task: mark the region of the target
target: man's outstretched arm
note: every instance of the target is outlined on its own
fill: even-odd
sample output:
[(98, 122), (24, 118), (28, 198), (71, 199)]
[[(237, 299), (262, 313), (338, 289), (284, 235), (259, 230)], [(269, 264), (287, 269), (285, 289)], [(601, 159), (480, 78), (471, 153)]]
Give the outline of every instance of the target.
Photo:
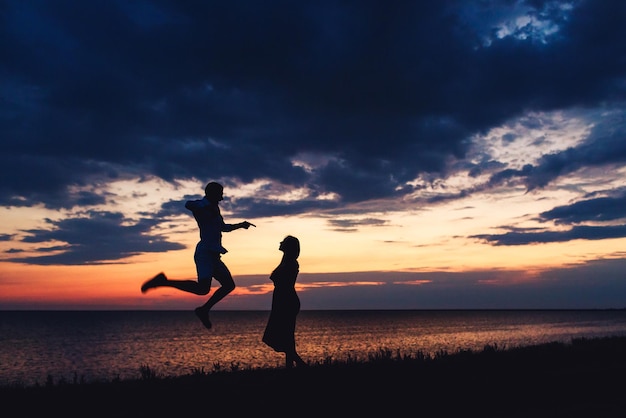
[(225, 224), (224, 232), (229, 232), (234, 230), (244, 228), (242, 229), (247, 229), (251, 226), (255, 227), (257, 226), (247, 221), (245, 221), (240, 223), (234, 224)]

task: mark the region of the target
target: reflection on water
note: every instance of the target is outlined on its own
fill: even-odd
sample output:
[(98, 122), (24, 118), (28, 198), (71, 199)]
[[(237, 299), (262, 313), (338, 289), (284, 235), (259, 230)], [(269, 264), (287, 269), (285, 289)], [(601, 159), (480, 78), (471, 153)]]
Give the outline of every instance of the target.
[[(300, 331), (308, 336), (305, 340), (299, 339), (299, 350), (310, 357), (321, 358), (328, 356), (343, 358), (349, 355), (360, 358), (381, 348), (388, 348), (403, 354), (413, 354), (420, 351), (430, 354), (440, 351), (455, 352), (462, 349), (482, 350), (487, 344), (508, 348), (554, 341), (569, 342), (572, 338), (611, 335), (626, 335), (626, 311), (600, 311), (388, 311), (384, 313), (372, 311), (344, 311), (339, 315), (332, 313), (323, 314), (316, 312), (309, 318), (305, 312), (297, 323)], [(311, 327), (321, 327), (317, 331)]]
[[(283, 354), (272, 351), (260, 341), (269, 312), (260, 311), (213, 312), (214, 330), (205, 330), (192, 312), (166, 311), (94, 312), (0, 312), (0, 384), (44, 382), (49, 374), (56, 380), (91, 380), (139, 377), (141, 367), (146, 366), (162, 375), (180, 375), (202, 370), (209, 373), (218, 367), (231, 368), (283, 367)], [(327, 359), (364, 358), (380, 349), (388, 349), (402, 354), (453, 352), (463, 349), (481, 350), (488, 344), (506, 348), (555, 341), (569, 342), (572, 338), (617, 335), (626, 335), (626, 310), (611, 311), (302, 311), (298, 319), (296, 335), (298, 350), (305, 360), (315, 362)]]

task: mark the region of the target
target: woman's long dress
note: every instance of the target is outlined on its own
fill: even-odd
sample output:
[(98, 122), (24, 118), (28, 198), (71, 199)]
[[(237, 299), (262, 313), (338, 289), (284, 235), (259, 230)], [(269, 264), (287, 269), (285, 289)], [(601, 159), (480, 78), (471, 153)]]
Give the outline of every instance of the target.
[(295, 289), (295, 284), (299, 270), (299, 265), (297, 260), (283, 260), (270, 276), (270, 280), (274, 282), (274, 288), (270, 315), (263, 336), (262, 341), (277, 352), (291, 352), (295, 351), (295, 336), (296, 318), (300, 310), (300, 301)]

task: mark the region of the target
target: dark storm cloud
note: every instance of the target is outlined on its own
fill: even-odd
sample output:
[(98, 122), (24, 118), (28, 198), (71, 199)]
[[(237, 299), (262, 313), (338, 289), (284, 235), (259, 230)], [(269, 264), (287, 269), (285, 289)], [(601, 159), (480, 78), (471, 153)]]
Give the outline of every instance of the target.
[(551, 210), (540, 213), (540, 219), (546, 221), (554, 221), (555, 224), (576, 224), (589, 221), (599, 221), (604, 222), (622, 219), (626, 219), (626, 191), (622, 191), (620, 195), (608, 197), (601, 197), (579, 201), (569, 205), (556, 207)]
[[(277, 216), (410, 193), (405, 183), (422, 174), (445, 178), (451, 158), (463, 159), (473, 136), (530, 111), (598, 107), (618, 110), (626, 101), (626, 24), (626, 3), (620, 1), (573, 1), (571, 9), (559, 7), (559, 2), (395, 2), (366, 0), (357, 2), (229, 1), (35, 1), (1, 0), (0, 15), (0, 205), (78, 209), (105, 202), (100, 186), (117, 179), (158, 177), (171, 182), (184, 179), (227, 179), (243, 183), (265, 178), (286, 185), (306, 187), (317, 195), (335, 193), (337, 201), (306, 200), (285, 205), (261, 198), (238, 202), (240, 215)], [(493, 177), (490, 185), (517, 179), (533, 190), (583, 167), (624, 162), (624, 122), (599, 124), (585, 144), (541, 159), (520, 171), (505, 167)], [(496, 17), (523, 4), (527, 15), (557, 30), (547, 34), (530, 24), (499, 36)], [(115, 254), (97, 255), (85, 249), (89, 238), (74, 237), (64, 256), (44, 255), (41, 262), (78, 260), (79, 252), (87, 262), (119, 258)], [(303, 153), (330, 156), (329, 163), (306, 170), (291, 161)], [(143, 241), (128, 246), (121, 242), (123, 256), (145, 250)], [(89, 220), (67, 219), (90, 228), (100, 216)], [(35, 237), (45, 237), (44, 230), (32, 232)], [(53, 225), (64, 231), (68, 224)]]
[(41, 247), (36, 251), (44, 255), (8, 258), (4, 261), (20, 262), (42, 265), (69, 265), (100, 264), (119, 261), (124, 258), (147, 252), (162, 252), (186, 248), (182, 244), (168, 242), (164, 237), (151, 233), (158, 221), (151, 219), (144, 219), (132, 223), (121, 214), (108, 212), (88, 212), (85, 217), (77, 218), (68, 218), (58, 221), (46, 220), (52, 229), (35, 229), (23, 231), (28, 234), (22, 241), (26, 243), (50, 244), (46, 247)]
[(626, 224), (615, 224), (614, 221), (626, 220), (626, 192), (622, 190), (617, 190), (614, 195), (594, 198), (578, 201), (568, 205), (559, 206), (539, 214), (538, 220), (542, 222), (552, 222), (556, 225), (573, 225), (569, 229), (553, 231), (536, 228), (504, 228), (511, 231), (501, 234), (478, 234), (470, 237), (496, 245), (520, 245), (569, 241), (574, 240), (594, 240), (618, 238), (626, 237)]
[[(519, 29), (527, 37), (494, 37), (486, 3), (450, 2), (234, 2), (156, 1), (152, 2), (76, 1), (33, 2), (3, 1), (0, 27), (3, 96), (0, 108), (2, 123), (2, 204), (16, 204), (15, 195), (28, 202), (60, 207), (85, 204), (70, 197), (62, 204), (68, 186), (95, 178), (101, 181), (118, 176), (155, 175), (165, 179), (233, 177), (246, 181), (265, 177), (291, 184), (313, 183), (325, 191), (338, 193), (348, 202), (391, 195), (396, 186), (422, 172), (443, 172), (449, 156), (463, 157), (469, 135), (527, 111), (618, 102), (624, 99), (624, 2), (577, 2), (567, 15), (553, 3), (534, 2), (529, 12), (560, 27), (557, 33), (545, 43), (534, 40), (530, 28)], [(292, 166), (290, 160), (297, 152), (331, 153), (344, 161), (308, 174)], [(493, 36), (489, 47), (480, 45), (484, 33)]]
[(381, 219), (369, 218), (364, 219), (332, 219), (328, 220), (329, 225), (335, 230), (337, 231), (352, 232), (356, 232), (358, 227), (363, 225), (372, 226), (383, 226), (389, 223), (388, 221)]
[(326, 210), (337, 206), (335, 202), (320, 200), (322, 201), (293, 201), (287, 202), (281, 201), (259, 200), (247, 198), (240, 198), (236, 200), (236, 204), (228, 199), (225, 200), (222, 206), (227, 210), (231, 211), (234, 216), (241, 218), (266, 217), (293, 215), (300, 214), (307, 211)]
[(626, 161), (626, 113), (620, 110), (611, 112), (610, 116), (598, 118), (590, 134), (584, 142), (577, 146), (568, 148), (564, 151), (543, 155), (535, 166), (528, 164), (520, 170), (506, 169), (496, 173), (490, 179), (490, 184), (499, 184), (511, 179), (521, 178), (529, 190), (543, 187), (561, 176), (571, 173), (586, 167), (596, 167), (616, 165), (623, 165)]
[(626, 237), (626, 225), (613, 225), (609, 226), (577, 226), (565, 231), (543, 231), (537, 232), (513, 231), (501, 234), (481, 234), (469, 237), (486, 241), (495, 245), (521, 245), (545, 243), (562, 242), (581, 239), (582, 240), (596, 240), (618, 238), (622, 238)]

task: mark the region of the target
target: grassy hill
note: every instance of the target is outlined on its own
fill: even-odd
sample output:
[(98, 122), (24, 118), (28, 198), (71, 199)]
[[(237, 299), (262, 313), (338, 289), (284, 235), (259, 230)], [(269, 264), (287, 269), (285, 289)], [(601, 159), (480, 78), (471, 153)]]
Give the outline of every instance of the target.
[(439, 417), (622, 417), (626, 417), (626, 336), (591, 339), (578, 339), (568, 343), (553, 343), (510, 349), (487, 346), (481, 351), (442, 352), (433, 356), (419, 355), (409, 357), (382, 350), (366, 359), (342, 361), (327, 360), (302, 369), (259, 369), (201, 372), (179, 377), (158, 376), (145, 367), (140, 379), (85, 383), (61, 382), (29, 387), (11, 386), (0, 388), (0, 407), (12, 417), (72, 416), (89, 417), (227, 417), (283, 416), (296, 417), (392, 417), (396, 416)]

